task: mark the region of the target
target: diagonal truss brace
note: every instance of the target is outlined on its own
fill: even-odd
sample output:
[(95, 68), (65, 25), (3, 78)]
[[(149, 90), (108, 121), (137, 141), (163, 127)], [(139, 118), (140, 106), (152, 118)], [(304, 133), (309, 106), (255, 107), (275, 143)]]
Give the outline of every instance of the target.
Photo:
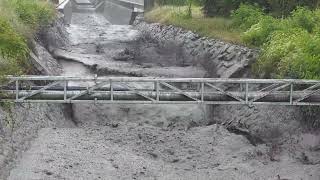
[(91, 92), (91, 91), (95, 91), (94, 90), (102, 87), (110, 83), (109, 82), (109, 81), (105, 82), (102, 82), (93, 86), (85, 91), (80, 93), (81, 94), (78, 94), (68, 99), (69, 101), (71, 100), (75, 100), (75, 99)]
[(200, 102), (202, 102), (200, 100), (189, 95), (185, 92), (169, 84), (165, 82), (161, 82), (159, 83), (173, 90), (177, 91), (181, 94), (195, 101)]
[(273, 84), (271, 85), (270, 85), (258, 91), (259, 92), (263, 92), (269, 89), (272, 89), (278, 86), (280, 84)]
[[(307, 94), (304, 96), (294, 101), (294, 103), (298, 103), (306, 99), (314, 94), (318, 93), (319, 91), (320, 93), (320, 89), (319, 89), (317, 90), (316, 90)], [(316, 84), (304, 90), (304, 92), (306, 92), (310, 90), (314, 90), (316, 88), (320, 87), (320, 83), (318, 84)]]
[[(268, 91), (262, 95), (251, 100), (250, 103), (252, 103), (267, 96), (273, 92), (278, 91), (287, 87), (291, 85), (291, 83), (286, 83), (288, 84), (285, 84), (276, 88), (272, 89), (269, 91)], [(272, 86), (271, 84), (270, 88)]]
[(222, 89), (213, 85), (210, 83), (205, 83), (205, 84), (214, 89), (218, 91), (223, 93), (224, 94), (237, 100), (240, 102), (244, 102), (246, 101), (237, 96), (235, 96), (232, 94), (226, 91), (225, 91)]
[(56, 82), (54, 82), (49, 84), (38, 90), (33, 91), (29, 94), (28, 95), (23, 97), (17, 100), (22, 101), (37, 94), (42, 92), (49, 88), (53, 87), (61, 83), (58, 81)]
[(133, 88), (132, 88), (126, 84), (122, 83), (119, 83), (123, 86), (124, 86), (129, 90), (135, 93), (136, 94), (141, 96), (153, 102), (157, 101), (156, 100), (141, 93)]

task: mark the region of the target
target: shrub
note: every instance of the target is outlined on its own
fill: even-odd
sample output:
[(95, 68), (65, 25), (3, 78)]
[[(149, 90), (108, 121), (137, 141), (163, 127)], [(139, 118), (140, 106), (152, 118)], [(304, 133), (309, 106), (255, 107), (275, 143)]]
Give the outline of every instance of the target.
[(316, 79), (320, 78), (320, 35), (315, 35), (309, 34), (306, 30), (299, 28), (284, 30), (277, 31), (273, 33), (268, 43), (263, 46), (261, 55), (255, 67), (255, 71), (263, 77), (268, 78), (295, 78), (312, 79)]
[(289, 18), (291, 26), (302, 28), (308, 31), (308, 32), (312, 32), (315, 27), (316, 23), (317, 23), (317, 19), (315, 17), (314, 12), (308, 9), (302, 7), (298, 7), (298, 8), (293, 11), (292, 10), (291, 17)]
[(263, 9), (267, 12), (273, 14), (274, 16), (281, 17), (285, 17), (289, 15), (297, 6), (307, 7), (311, 9), (314, 9), (319, 6), (320, 2), (319, 0), (202, 0), (202, 1), (204, 12), (207, 16), (228, 16), (232, 10), (235, 10), (239, 8), (240, 4), (244, 3), (247, 4), (253, 5), (257, 5)]
[(260, 20), (264, 15), (263, 11), (259, 8), (255, 6), (242, 4), (236, 11), (232, 12), (231, 16), (233, 20), (233, 25), (236, 27), (238, 27), (243, 30), (247, 30), (248, 29), (253, 25), (259, 22)]
[(253, 25), (250, 29), (243, 33), (242, 37), (242, 41), (248, 45), (259, 46), (263, 45), (264, 43), (268, 41), (269, 36), (276, 30), (280, 29), (280, 25), (279, 27), (280, 20), (278, 20), (270, 16), (264, 16), (257, 24)]
[(279, 17), (285, 17), (289, 15), (295, 9), (300, 6), (301, 7), (307, 7), (311, 9), (314, 9), (318, 7), (320, 1), (318, 0), (267, 0), (267, 7), (272, 14)]

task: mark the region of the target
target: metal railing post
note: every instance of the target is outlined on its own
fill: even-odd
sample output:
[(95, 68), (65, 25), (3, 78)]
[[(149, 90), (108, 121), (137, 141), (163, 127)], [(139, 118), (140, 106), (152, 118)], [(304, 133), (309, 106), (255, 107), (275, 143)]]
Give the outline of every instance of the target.
[(290, 105), (293, 105), (293, 83), (291, 83), (290, 88)]
[(201, 82), (201, 101), (203, 104), (204, 100), (204, 82)]
[(113, 92), (114, 91), (113, 86), (113, 82), (111, 78), (110, 80), (110, 96), (111, 94), (110, 100), (113, 101), (114, 101), (114, 97)]
[(66, 103), (67, 99), (67, 92), (68, 82), (67, 79), (64, 83), (64, 100)]
[(248, 97), (249, 86), (248, 82), (246, 82), (245, 87), (245, 100), (246, 104), (249, 104)]
[(156, 101), (159, 102), (160, 101), (159, 92), (159, 81), (156, 81)]
[(15, 91), (16, 95), (16, 101), (20, 100), (19, 99), (19, 80), (16, 80), (16, 93)]

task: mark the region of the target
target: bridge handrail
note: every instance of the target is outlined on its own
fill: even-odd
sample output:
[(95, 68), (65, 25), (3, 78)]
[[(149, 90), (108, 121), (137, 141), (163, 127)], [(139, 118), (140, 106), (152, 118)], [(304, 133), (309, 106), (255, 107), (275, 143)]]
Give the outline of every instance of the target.
[(120, 1), (128, 3), (137, 5), (142, 6), (144, 6), (144, 4), (139, 3), (128, 0), (118, 0)]
[(320, 84), (320, 80), (315, 80), (293, 79), (255, 79), (233, 78), (164, 78), (142, 77), (95, 77), (89, 76), (85, 77), (57, 76), (7, 76), (7, 79), (13, 81), (19, 80), (26, 81), (30, 80), (33, 81), (89, 81), (110, 81), (121, 82), (153, 82), (157, 81), (162, 82), (188, 82), (193, 83), (191, 82), (198, 83), (202, 82), (217, 83), (241, 83), (260, 84), (281, 83), (304, 84)]
[(70, 0), (65, 0), (63, 1), (56, 6), (56, 9), (64, 9), (64, 7), (68, 4)]

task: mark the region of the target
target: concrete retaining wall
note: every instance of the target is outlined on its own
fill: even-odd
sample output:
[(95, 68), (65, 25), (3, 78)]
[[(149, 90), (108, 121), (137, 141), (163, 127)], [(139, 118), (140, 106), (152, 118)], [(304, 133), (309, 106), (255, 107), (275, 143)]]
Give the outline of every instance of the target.
[(129, 8), (111, 1), (106, 1), (104, 6), (103, 13), (106, 18), (110, 23), (118, 25), (127, 25), (130, 23), (133, 13), (133, 8)]
[(72, 14), (72, 1), (70, 0), (66, 0), (64, 1), (60, 4), (58, 5), (57, 10), (63, 14), (64, 16), (64, 23), (67, 24), (71, 24)]

